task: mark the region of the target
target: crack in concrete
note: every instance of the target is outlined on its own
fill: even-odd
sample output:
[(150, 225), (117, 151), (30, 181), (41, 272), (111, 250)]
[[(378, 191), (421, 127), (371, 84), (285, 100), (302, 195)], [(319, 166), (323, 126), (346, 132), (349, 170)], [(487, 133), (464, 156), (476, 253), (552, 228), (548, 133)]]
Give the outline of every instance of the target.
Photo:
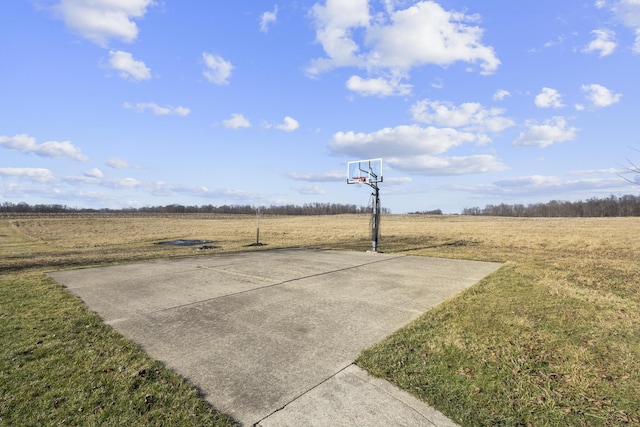
[[(319, 277), (343, 271), (347, 271), (359, 268), (364, 266), (391, 261), (406, 256), (404, 255), (400, 255), (380, 260), (374, 261), (357, 265), (309, 275), (286, 280), (277, 283), (261, 286), (254, 288), (237, 292), (201, 300), (186, 304), (169, 307), (149, 312), (139, 316), (135, 316), (129, 319), (136, 318), (184, 307), (192, 306), (229, 297), (246, 294), (252, 292), (271, 288), (291, 283), (316, 277)], [(216, 267), (204, 267), (200, 266), (199, 269), (206, 269), (214, 271), (221, 271), (228, 274), (232, 274), (234, 273), (225, 270), (221, 270)], [(259, 278), (258, 276), (245, 275), (241, 274), (241, 276)]]
[(336, 372), (318, 383), (312, 387), (295, 397), (286, 403), (281, 407), (275, 410), (252, 425), (252, 427), (260, 427), (260, 423), (262, 422), (276, 413), (283, 410), (288, 406), (311, 392), (330, 380), (334, 378), (342, 372), (349, 368), (351, 366), (355, 364), (352, 362), (340, 369)]

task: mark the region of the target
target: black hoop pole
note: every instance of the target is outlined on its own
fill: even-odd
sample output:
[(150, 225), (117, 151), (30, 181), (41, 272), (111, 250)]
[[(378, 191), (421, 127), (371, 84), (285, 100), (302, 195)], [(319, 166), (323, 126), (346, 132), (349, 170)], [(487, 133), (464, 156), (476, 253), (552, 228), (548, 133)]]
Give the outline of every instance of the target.
[(372, 252), (377, 252), (378, 246), (379, 231), (380, 209), (380, 204), (379, 189), (376, 183), (374, 183), (370, 186), (374, 189), (373, 195), (372, 218)]

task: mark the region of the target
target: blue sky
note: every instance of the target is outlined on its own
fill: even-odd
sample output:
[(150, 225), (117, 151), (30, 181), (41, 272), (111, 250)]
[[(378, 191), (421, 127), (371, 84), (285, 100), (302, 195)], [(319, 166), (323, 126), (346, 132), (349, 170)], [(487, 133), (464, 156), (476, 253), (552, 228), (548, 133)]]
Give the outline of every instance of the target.
[(365, 205), (369, 202), (369, 187), (346, 185), (347, 161), (383, 157), (382, 205), (396, 213), (438, 209), (457, 214), (465, 207), (570, 200), (636, 193), (638, 188), (621, 178), (630, 160), (640, 163), (640, 83), (640, 1), (610, 0), (516, 2), (365, 0), (204, 2), (191, 0), (13, 0), (0, 3), (0, 202), (61, 204), (73, 207), (113, 208), (164, 205), (350, 203)]

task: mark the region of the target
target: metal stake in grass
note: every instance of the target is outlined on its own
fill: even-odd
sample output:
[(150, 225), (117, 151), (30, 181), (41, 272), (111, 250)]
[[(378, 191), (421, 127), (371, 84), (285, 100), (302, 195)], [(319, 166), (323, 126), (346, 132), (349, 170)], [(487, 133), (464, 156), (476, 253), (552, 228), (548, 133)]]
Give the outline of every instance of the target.
[(260, 240), (259, 242), (260, 236), (260, 208), (259, 203), (256, 209), (256, 246), (260, 246)]

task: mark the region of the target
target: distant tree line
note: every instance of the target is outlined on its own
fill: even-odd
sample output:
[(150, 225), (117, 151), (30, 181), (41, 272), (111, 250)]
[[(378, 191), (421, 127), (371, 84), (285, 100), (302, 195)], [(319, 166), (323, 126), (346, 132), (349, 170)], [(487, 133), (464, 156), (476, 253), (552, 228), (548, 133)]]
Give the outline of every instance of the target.
[(476, 207), (463, 209), (462, 214), (467, 215), (501, 216), (520, 217), (623, 217), (640, 216), (640, 196), (626, 195), (619, 197), (612, 195), (607, 198), (592, 198), (585, 201), (580, 200), (574, 202), (553, 200), (549, 202), (525, 205), (519, 204), (510, 205), (506, 204), (492, 205), (487, 205), (483, 208)]
[[(277, 205), (256, 207), (251, 205), (230, 205), (214, 206), (210, 204), (199, 206), (189, 206), (178, 204), (174, 204), (163, 206), (151, 206), (136, 208), (110, 209), (98, 209), (76, 208), (58, 204), (42, 204), (30, 205), (24, 202), (18, 203), (2, 202), (0, 206), (0, 213), (29, 213), (33, 214), (44, 213), (140, 213), (144, 214), (151, 213), (157, 214), (190, 213), (223, 214), (251, 214), (255, 215), (258, 210), (260, 214), (284, 215), (328, 215), (351, 214), (371, 213), (372, 208), (350, 204), (324, 203), (307, 203), (303, 205)], [(386, 214), (392, 213), (388, 208), (381, 208), (382, 212)]]
[(418, 211), (412, 212), (408, 212), (408, 214), (423, 215), (442, 215), (443, 213), (441, 209), (436, 209), (434, 210)]
[[(88, 213), (153, 214), (187, 214), (191, 213), (212, 214), (238, 214), (255, 215), (258, 209), (260, 214), (273, 215), (330, 215), (371, 213), (371, 206), (357, 206), (353, 204), (325, 203), (306, 203), (302, 205), (273, 205), (269, 206), (237, 205), (228, 205), (216, 206), (209, 204), (200, 206), (176, 204), (161, 206), (150, 206), (137, 208), (107, 209), (77, 208), (59, 204), (42, 204), (30, 205), (23, 202), (19, 203), (3, 202), (0, 206), (0, 213), (37, 214), (42, 213), (77, 214)], [(487, 205), (483, 208), (476, 207), (463, 209), (461, 215), (527, 217), (621, 217), (640, 216), (640, 196), (631, 195), (617, 196), (612, 195), (607, 198), (592, 198), (585, 201), (561, 201), (553, 200), (546, 203), (525, 204), (511, 204)], [(443, 215), (440, 209), (410, 212), (412, 214)], [(391, 210), (383, 207), (381, 210), (383, 214), (391, 214)]]

